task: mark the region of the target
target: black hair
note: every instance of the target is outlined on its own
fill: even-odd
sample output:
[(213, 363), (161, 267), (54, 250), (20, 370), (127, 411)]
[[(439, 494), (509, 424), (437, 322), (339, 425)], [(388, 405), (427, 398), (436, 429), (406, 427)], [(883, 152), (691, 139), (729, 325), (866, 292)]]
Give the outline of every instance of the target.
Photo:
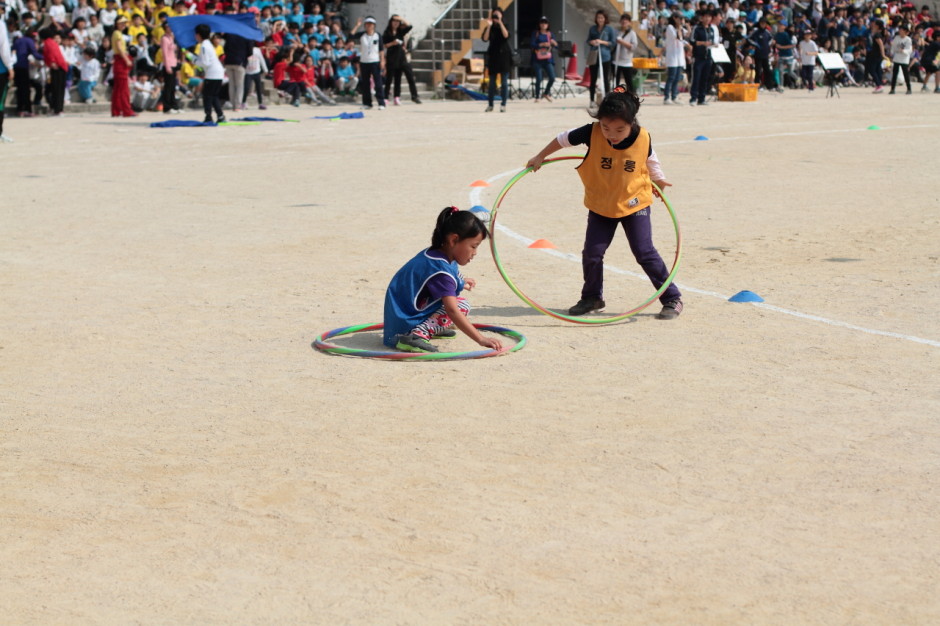
[(458, 241), (483, 235), (484, 240), (488, 234), (485, 224), (472, 212), (459, 210), (452, 206), (444, 209), (438, 215), (431, 242), (431, 249), (439, 249), (443, 247), (447, 235), (458, 234)]
[(627, 87), (623, 85), (616, 88), (606, 95), (602, 101), (596, 113), (593, 117), (599, 120), (607, 118), (613, 118), (620, 119), (632, 126), (635, 125), (636, 118), (641, 102), (640, 98)]
[(211, 36), (211, 27), (207, 24), (198, 24), (195, 28), (195, 33), (200, 36), (202, 40), (209, 40)]

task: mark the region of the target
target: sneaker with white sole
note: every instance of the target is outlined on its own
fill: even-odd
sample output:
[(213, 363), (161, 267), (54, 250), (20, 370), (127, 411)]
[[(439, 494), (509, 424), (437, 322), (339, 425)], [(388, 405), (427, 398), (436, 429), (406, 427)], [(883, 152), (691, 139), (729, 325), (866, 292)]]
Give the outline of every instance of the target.
[(569, 315), (576, 316), (581, 316), (590, 312), (603, 311), (607, 304), (601, 298), (582, 298), (578, 303), (569, 309)]
[(414, 334), (409, 334), (405, 335), (397, 335), (396, 349), (407, 352), (422, 353), (432, 353), (439, 352), (438, 348), (431, 344), (429, 340)]
[(667, 320), (671, 320), (677, 318), (683, 310), (683, 304), (680, 298), (668, 302), (664, 304), (662, 309), (657, 316), (658, 319)]

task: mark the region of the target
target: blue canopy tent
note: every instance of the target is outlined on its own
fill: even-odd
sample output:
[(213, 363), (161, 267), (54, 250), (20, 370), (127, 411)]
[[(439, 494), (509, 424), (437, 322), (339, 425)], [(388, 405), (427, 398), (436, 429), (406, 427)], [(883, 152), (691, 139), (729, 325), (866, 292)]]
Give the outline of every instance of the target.
[(174, 34), (177, 44), (182, 48), (188, 48), (196, 45), (195, 28), (200, 24), (207, 24), (213, 32), (239, 35), (251, 41), (263, 41), (264, 37), (262, 31), (256, 26), (254, 13), (244, 13), (232, 15), (194, 15), (168, 18), (167, 22)]

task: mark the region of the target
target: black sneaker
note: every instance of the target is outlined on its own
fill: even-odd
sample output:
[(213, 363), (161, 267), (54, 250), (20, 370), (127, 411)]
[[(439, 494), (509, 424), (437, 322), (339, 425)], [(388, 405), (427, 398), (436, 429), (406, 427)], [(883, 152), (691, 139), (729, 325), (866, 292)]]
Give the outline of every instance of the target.
[(220, 124), (225, 123), (226, 121), (224, 114), (217, 119), (217, 123)]
[(438, 348), (433, 345), (428, 340), (413, 334), (406, 335), (398, 335), (396, 349), (407, 352), (424, 353), (439, 352)]
[(451, 339), (457, 337), (457, 331), (453, 329), (444, 329), (434, 335), (434, 338)]
[(668, 302), (664, 304), (662, 309), (656, 318), (666, 320), (671, 320), (677, 318), (683, 310), (683, 304), (680, 298)]
[(593, 311), (603, 311), (606, 305), (606, 304), (602, 299), (596, 298), (582, 298), (578, 303), (569, 309), (569, 315), (576, 316), (580, 316)]

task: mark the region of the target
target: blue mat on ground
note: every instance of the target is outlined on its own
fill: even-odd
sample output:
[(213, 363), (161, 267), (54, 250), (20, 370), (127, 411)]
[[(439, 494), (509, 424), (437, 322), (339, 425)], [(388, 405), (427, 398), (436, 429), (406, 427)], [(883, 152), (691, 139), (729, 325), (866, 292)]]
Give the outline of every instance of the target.
[(154, 122), (150, 124), (150, 128), (162, 128), (185, 127), (199, 127), (206, 126), (215, 127), (217, 123), (211, 122), (201, 122), (190, 120), (169, 120), (162, 122)]
[(364, 118), (364, 112), (357, 112), (349, 113), (343, 112), (339, 114), (332, 116), (317, 116), (311, 119), (359, 119)]

